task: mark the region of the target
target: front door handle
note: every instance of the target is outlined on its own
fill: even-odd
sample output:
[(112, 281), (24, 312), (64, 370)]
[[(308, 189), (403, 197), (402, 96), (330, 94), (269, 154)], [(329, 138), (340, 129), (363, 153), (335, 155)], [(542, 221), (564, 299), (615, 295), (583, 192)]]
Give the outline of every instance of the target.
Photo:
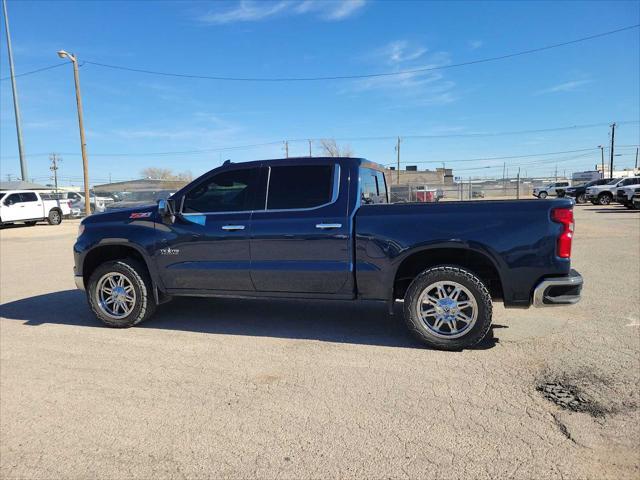
[(342, 226), (342, 224), (338, 223), (322, 223), (320, 224), (316, 224), (316, 228), (319, 229), (334, 229), (341, 228)]
[(242, 225), (224, 225), (226, 226), (222, 226), (222, 230), (229, 231), (235, 231), (244, 230), (246, 226)]

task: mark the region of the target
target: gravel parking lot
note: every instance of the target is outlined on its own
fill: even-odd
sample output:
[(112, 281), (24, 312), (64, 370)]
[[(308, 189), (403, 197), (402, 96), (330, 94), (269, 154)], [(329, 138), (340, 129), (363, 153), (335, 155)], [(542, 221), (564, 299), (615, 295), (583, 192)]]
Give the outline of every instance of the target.
[[(119, 330), (103, 328), (91, 314), (82, 293), (73, 288), (71, 249), (79, 222), (66, 220), (62, 225), (8, 228), (0, 232), (0, 477), (5, 478), (155, 478), (159, 477), (270, 478), (639, 478), (640, 467), (640, 212), (618, 207), (577, 206), (573, 264), (586, 278), (582, 301), (577, 306), (509, 311), (496, 305), (492, 335), (477, 349), (451, 353), (424, 349), (409, 337), (399, 317), (387, 317), (384, 306), (309, 302), (179, 299), (161, 308), (156, 317), (138, 328)], [(574, 409), (562, 409), (553, 399)]]

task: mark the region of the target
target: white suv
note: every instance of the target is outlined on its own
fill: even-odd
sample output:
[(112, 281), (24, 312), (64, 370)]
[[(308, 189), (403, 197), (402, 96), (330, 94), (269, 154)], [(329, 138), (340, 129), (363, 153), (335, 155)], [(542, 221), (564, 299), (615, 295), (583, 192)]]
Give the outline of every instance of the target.
[(602, 185), (589, 187), (586, 191), (587, 198), (593, 205), (609, 205), (614, 200), (618, 188), (620, 188), (640, 183), (640, 177), (631, 177), (612, 179), (609, 183)]
[(559, 182), (555, 182), (542, 187), (538, 187), (534, 188), (533, 193), (534, 196), (543, 199), (550, 195), (552, 195), (560, 197), (564, 196), (566, 189), (572, 185), (569, 181), (561, 181)]

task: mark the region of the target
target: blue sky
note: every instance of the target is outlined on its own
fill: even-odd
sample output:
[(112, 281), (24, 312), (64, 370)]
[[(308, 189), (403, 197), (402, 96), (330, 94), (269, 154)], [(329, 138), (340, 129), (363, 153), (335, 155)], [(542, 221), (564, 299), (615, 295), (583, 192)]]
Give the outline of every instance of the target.
[[(153, 152), (184, 152), (310, 138), (346, 138), (415, 135), (442, 137), (403, 140), (402, 161), (432, 169), (447, 161), (457, 175), (502, 175), (502, 167), (471, 171), (483, 166), (502, 165), (502, 161), (455, 162), (462, 159), (513, 156), (593, 148), (609, 141), (608, 121), (626, 121), (616, 131), (617, 145), (640, 144), (640, 28), (589, 41), (495, 62), (397, 76), (315, 82), (230, 82), (148, 75), (85, 64), (80, 69), (91, 176), (97, 183), (138, 177), (141, 169), (151, 165), (202, 174), (227, 158), (237, 161), (284, 156), (281, 143), (245, 149), (186, 154), (142, 155)], [(295, 77), (363, 74), (448, 65), (550, 45), (640, 23), (640, 2), (482, 2), (298, 1), (249, 2), (129, 1), (8, 1), (17, 74), (57, 63), (59, 48), (74, 52), (83, 60), (165, 72), (246, 77)], [(62, 177), (79, 179), (82, 173), (71, 65), (17, 78), (30, 176), (43, 183), (49, 176), (48, 152), (62, 152)], [(577, 153), (505, 160), (512, 172), (520, 165), (530, 174), (551, 174), (557, 159), (559, 171), (588, 170), (601, 158), (598, 150)], [(0, 176), (20, 174), (9, 80), (1, 82)], [(348, 140), (356, 155), (386, 164), (395, 162), (394, 140)], [(601, 123), (593, 128), (504, 136), (463, 136)], [(633, 147), (621, 147), (615, 165), (632, 167), (635, 153)], [(3, 27), (0, 77), (9, 76)], [(307, 155), (307, 142), (291, 142), (290, 155)]]

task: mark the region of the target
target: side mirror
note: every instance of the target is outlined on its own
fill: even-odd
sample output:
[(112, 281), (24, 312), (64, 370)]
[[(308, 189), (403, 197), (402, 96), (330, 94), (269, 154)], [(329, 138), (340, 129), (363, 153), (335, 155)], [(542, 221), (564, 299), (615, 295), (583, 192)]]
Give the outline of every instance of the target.
[(159, 199), (158, 202), (158, 211), (163, 220), (169, 223), (175, 223), (175, 217), (176, 213), (175, 208), (175, 201), (171, 199)]

